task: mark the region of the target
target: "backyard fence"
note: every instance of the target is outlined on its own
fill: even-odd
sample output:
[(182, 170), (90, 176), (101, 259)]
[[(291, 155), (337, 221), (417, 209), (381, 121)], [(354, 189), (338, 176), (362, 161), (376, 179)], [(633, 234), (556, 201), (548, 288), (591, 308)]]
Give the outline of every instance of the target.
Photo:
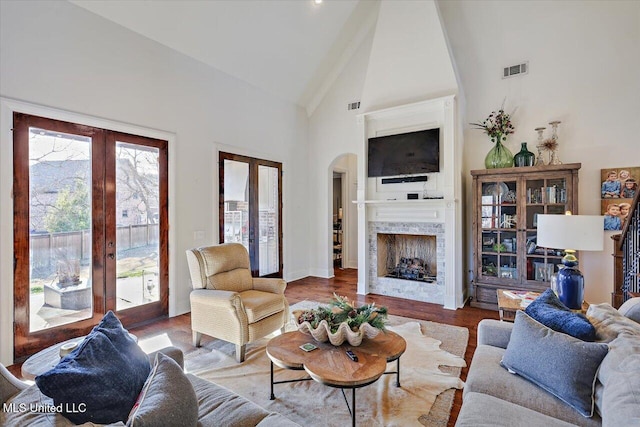
[[(79, 260), (81, 265), (88, 265), (92, 254), (91, 233), (87, 230), (72, 232), (63, 232), (43, 234), (39, 233), (30, 235), (30, 244), (32, 275), (36, 277), (45, 277), (55, 272), (59, 261)], [(132, 249), (157, 244), (159, 239), (159, 224), (143, 224), (116, 227), (116, 245), (118, 253)]]

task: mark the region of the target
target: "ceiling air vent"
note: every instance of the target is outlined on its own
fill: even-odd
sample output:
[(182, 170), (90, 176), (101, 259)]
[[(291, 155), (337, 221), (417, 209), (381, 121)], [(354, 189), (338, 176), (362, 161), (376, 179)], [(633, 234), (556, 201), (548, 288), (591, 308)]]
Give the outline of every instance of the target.
[(348, 110), (355, 110), (360, 108), (360, 101), (356, 101), (358, 102), (353, 102), (348, 104), (348, 107), (347, 105)]
[(525, 62), (515, 65), (503, 68), (503, 79), (506, 78), (515, 76), (520, 75), (528, 74), (528, 61), (525, 61)]

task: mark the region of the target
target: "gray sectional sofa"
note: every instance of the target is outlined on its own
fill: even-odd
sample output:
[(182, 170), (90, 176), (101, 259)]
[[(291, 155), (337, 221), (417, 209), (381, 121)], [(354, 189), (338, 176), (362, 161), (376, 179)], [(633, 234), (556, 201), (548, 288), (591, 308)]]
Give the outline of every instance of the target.
[[(640, 426), (640, 322), (640, 298), (634, 298), (623, 305), (619, 311), (606, 304), (591, 305), (586, 316), (596, 329), (598, 342), (607, 343), (608, 351), (595, 371), (595, 381), (591, 380), (594, 385), (587, 393), (593, 399), (595, 410), (592, 417), (586, 417), (559, 398), (518, 374), (510, 373), (501, 363), (509, 345), (515, 324), (487, 319), (481, 321), (478, 326), (477, 345), (467, 378), (463, 394), (463, 404), (456, 423), (457, 427), (504, 426), (595, 426)], [(542, 366), (549, 360), (550, 354), (535, 354), (533, 358)], [(571, 353), (565, 353), (561, 357), (572, 358)], [(580, 365), (583, 360), (576, 360), (576, 365)]]
[[(279, 414), (270, 412), (225, 388), (190, 374), (185, 375), (193, 388), (197, 402), (197, 427), (237, 426), (282, 427), (300, 426)], [(64, 427), (76, 425), (60, 414), (50, 413), (38, 413), (33, 411), (34, 405), (52, 405), (52, 400), (40, 392), (36, 385), (30, 385), (15, 378), (4, 366), (0, 365), (0, 403), (2, 407), (0, 414), (0, 426), (15, 426)], [(161, 415), (161, 422), (147, 419), (143, 422), (133, 422), (131, 417), (126, 425), (138, 426), (159, 425), (186, 425), (186, 419), (175, 419), (181, 415), (179, 387), (172, 387), (174, 397), (166, 403), (167, 411)], [(169, 356), (183, 368), (183, 356), (181, 351), (173, 346), (159, 351)], [(124, 426), (124, 423), (116, 423), (109, 426)], [(97, 424), (87, 423), (84, 426), (94, 426)], [(155, 353), (149, 356), (152, 361), (155, 357)], [(160, 396), (146, 396), (152, 399)]]

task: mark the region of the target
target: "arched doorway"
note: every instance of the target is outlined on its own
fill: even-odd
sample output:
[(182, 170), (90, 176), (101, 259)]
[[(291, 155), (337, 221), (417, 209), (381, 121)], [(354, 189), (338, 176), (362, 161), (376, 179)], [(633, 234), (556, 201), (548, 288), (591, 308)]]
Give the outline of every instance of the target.
[(336, 269), (357, 268), (357, 207), (352, 202), (356, 197), (357, 159), (355, 154), (347, 153), (339, 156), (331, 163), (329, 173), (330, 180), (329, 191), (329, 210), (328, 221), (330, 232), (329, 242), (331, 266), (332, 273)]

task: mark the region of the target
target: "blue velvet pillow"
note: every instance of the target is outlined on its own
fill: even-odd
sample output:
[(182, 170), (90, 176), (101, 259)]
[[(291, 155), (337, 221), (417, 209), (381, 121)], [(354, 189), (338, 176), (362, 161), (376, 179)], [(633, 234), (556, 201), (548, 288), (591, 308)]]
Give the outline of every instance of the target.
[(124, 328), (113, 312), (109, 311), (80, 344), (76, 349), (66, 356), (52, 369), (37, 377), (35, 381), (41, 392), (53, 399), (55, 405), (62, 405), (62, 414), (76, 424), (91, 422), (98, 424), (108, 424), (126, 420), (151, 370), (149, 359)]
[(594, 415), (594, 392), (597, 372), (601, 363), (608, 351), (608, 345), (604, 343), (593, 343), (580, 340), (563, 333), (556, 332), (531, 318), (524, 312), (518, 310), (509, 342), (501, 363), (505, 367), (532, 382), (560, 399), (575, 409), (586, 418)]
[(585, 341), (595, 341), (596, 337), (596, 332), (594, 327), (583, 314), (573, 312), (562, 303), (551, 289), (547, 289), (525, 309), (525, 312), (534, 319), (557, 332), (562, 332)]

